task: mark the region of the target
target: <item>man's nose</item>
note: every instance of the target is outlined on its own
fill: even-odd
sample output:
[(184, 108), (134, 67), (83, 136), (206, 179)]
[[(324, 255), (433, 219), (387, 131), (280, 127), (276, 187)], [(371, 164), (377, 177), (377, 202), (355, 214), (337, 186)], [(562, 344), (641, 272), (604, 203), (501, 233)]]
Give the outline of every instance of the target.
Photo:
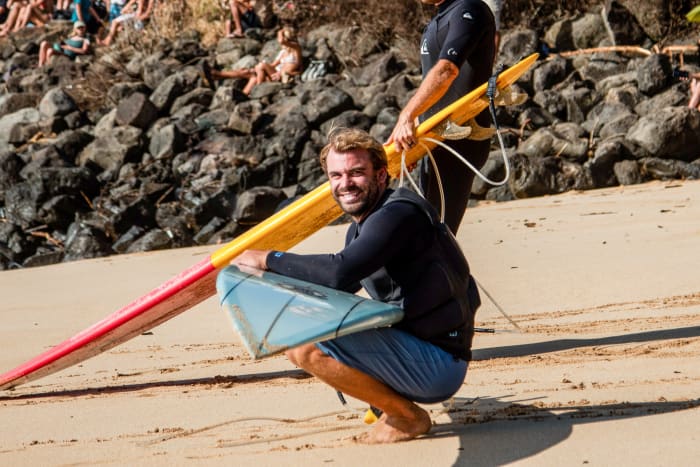
[(342, 187), (346, 188), (349, 187), (354, 186), (354, 181), (352, 177), (348, 174), (343, 174), (340, 182)]

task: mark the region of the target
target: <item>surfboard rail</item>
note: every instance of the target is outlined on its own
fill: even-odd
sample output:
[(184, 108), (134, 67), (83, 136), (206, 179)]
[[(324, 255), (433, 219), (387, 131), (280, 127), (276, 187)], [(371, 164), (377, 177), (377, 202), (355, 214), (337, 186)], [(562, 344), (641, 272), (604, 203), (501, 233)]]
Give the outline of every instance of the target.
[[(74, 336), (0, 376), (0, 390), (9, 389), (51, 374), (104, 352), (176, 316), (215, 294), (216, 271), (229, 264), (231, 260), (247, 249), (266, 249), (287, 250), (339, 217), (343, 213), (333, 199), (327, 181), (285, 208), (226, 244), (208, 257)], [(441, 140), (441, 136), (433, 131), (444, 120), (448, 119), (461, 125), (487, 108), (488, 102), (482, 98), (486, 92), (488, 83), (484, 83), (422, 123), (416, 130), (417, 137), (429, 136)], [(500, 73), (497, 80), (498, 88), (502, 89), (516, 82), (537, 60), (539, 54), (533, 54)], [(401, 155), (396, 152), (393, 144), (385, 147), (389, 163), (389, 173), (393, 176), (399, 175)], [(406, 152), (406, 164), (416, 163), (426, 152), (420, 144)], [(431, 150), (435, 143), (425, 143)]]

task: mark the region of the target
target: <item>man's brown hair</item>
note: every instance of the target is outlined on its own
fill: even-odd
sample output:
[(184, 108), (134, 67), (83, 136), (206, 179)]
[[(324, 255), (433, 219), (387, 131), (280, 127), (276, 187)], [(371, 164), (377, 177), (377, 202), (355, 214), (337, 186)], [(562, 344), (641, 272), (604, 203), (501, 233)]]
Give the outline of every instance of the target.
[(360, 129), (340, 127), (330, 129), (328, 136), (328, 143), (321, 151), (319, 157), (320, 163), (325, 173), (327, 173), (327, 158), (331, 149), (341, 153), (357, 149), (363, 149), (367, 151), (370, 157), (374, 170), (378, 170), (382, 168), (388, 168), (387, 157), (383, 145), (365, 131)]

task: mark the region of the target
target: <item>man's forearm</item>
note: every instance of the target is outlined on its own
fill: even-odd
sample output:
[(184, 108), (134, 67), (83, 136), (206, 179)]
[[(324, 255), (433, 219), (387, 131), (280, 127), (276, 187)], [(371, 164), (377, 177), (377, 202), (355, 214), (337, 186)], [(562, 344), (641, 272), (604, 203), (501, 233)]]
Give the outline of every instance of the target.
[(414, 95), (409, 101), (401, 113), (404, 117), (413, 120), (432, 107), (447, 91), (458, 74), (459, 70), (453, 63), (447, 60), (440, 60), (429, 72)]

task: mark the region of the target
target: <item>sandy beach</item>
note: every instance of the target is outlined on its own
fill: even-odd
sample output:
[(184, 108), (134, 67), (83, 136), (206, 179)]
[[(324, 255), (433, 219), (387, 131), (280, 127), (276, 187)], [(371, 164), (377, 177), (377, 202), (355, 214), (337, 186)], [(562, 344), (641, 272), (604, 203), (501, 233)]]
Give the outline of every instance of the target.
[[(498, 203), (482, 203), (468, 211), (458, 237), (477, 279), (493, 300), (483, 294), (476, 325), (496, 331), (476, 334), (474, 358), (462, 388), (450, 403), (426, 405), (434, 424), (430, 434), (410, 442), (386, 446), (366, 446), (352, 440), (368, 428), (361, 420), (366, 404), (351, 399), (342, 407), (334, 391), (279, 357), (251, 361), (214, 296), (159, 327), (83, 363), (0, 394), (0, 465), (253, 465), (257, 466), (458, 465), (480, 466), (501, 465), (695, 465), (700, 457), (700, 287), (700, 181), (670, 181)], [(0, 373), (9, 370), (96, 322), (199, 261), (218, 247), (211, 246), (104, 258), (31, 269), (0, 272), (0, 340)], [(293, 249), (298, 252), (336, 251), (343, 243), (346, 226), (329, 226)], [(510, 323), (494, 302), (517, 324)]]

